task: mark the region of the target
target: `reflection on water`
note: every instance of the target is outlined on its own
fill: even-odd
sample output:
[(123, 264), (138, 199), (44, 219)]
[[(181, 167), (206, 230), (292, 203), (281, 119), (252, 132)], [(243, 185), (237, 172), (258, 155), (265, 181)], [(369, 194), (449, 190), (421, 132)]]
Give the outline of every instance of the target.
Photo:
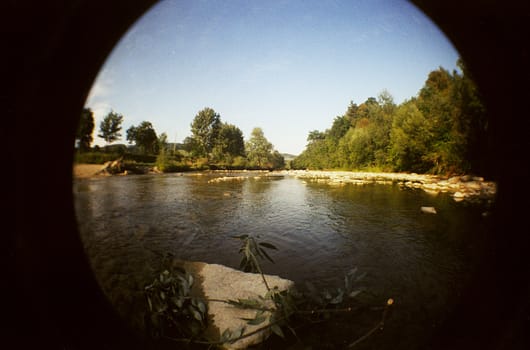
[[(80, 230), (87, 253), (102, 287), (123, 314), (128, 317), (141, 310), (141, 289), (157, 267), (163, 254), (170, 252), (181, 259), (196, 260), (238, 267), (238, 243), (231, 236), (246, 233), (256, 235), (275, 244), (280, 249), (271, 253), (276, 264), (264, 263), (264, 271), (294, 280), (299, 285), (308, 280), (320, 287), (336, 287), (341, 285), (345, 272), (354, 267), (367, 274), (363, 284), (366, 303), (381, 304), (390, 296), (397, 301), (385, 331), (363, 347), (419, 348), (449, 312), (471, 273), (479, 242), (487, 227), (487, 218), (482, 218), (480, 208), (454, 202), (449, 196), (441, 195), (434, 197), (417, 190), (403, 190), (393, 185), (349, 185), (334, 187), (323, 184), (307, 183), (294, 178), (253, 178), (208, 184), (209, 176), (158, 175), (102, 178), (79, 180), (74, 183), (75, 202)], [(429, 215), (420, 213), (420, 206), (434, 206), (439, 214)], [(131, 321), (138, 327), (142, 320)]]

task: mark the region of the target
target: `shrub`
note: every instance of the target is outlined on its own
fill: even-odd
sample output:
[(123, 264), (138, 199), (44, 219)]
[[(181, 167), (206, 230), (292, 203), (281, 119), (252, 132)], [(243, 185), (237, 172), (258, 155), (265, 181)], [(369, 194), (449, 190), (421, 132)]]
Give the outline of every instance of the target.
[(94, 152), (90, 152), (82, 153), (76, 152), (74, 158), (74, 163), (95, 164), (102, 164), (108, 161), (112, 161), (117, 159), (121, 156), (117, 153), (110, 153)]

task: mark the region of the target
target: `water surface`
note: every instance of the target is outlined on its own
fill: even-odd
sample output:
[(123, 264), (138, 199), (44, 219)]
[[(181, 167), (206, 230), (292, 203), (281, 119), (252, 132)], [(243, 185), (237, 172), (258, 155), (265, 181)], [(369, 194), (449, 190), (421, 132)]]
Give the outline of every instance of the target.
[[(359, 300), (367, 306), (362, 316), (352, 315), (330, 324), (337, 332), (333, 333), (334, 340), (325, 340), (330, 348), (347, 344), (378, 320), (381, 311), (369, 307), (383, 304), (390, 296), (396, 300), (384, 331), (362, 344), (361, 348), (420, 349), (452, 309), (466, 285), (480, 250), (481, 236), (486, 233), (488, 219), (481, 216), (483, 208), (453, 201), (449, 195), (431, 196), (420, 190), (402, 189), (396, 185), (354, 185), (334, 186), (303, 181), (292, 177), (265, 177), (215, 183), (208, 183), (212, 175), (147, 175), (77, 180), (74, 184), (75, 202), (81, 235), (94, 270), (103, 289), (124, 316), (136, 322), (133, 315), (141, 310), (141, 289), (158, 267), (162, 256), (169, 252), (180, 258), (222, 264), (237, 268), (239, 242), (230, 237), (242, 234), (253, 234), (276, 245), (280, 250), (270, 252), (275, 264), (266, 262), (263, 266), (265, 272), (294, 280), (300, 286), (308, 280), (320, 288), (341, 287), (345, 273), (354, 267), (367, 275), (358, 286), (367, 292)], [(435, 206), (437, 215), (421, 214), (420, 206)]]

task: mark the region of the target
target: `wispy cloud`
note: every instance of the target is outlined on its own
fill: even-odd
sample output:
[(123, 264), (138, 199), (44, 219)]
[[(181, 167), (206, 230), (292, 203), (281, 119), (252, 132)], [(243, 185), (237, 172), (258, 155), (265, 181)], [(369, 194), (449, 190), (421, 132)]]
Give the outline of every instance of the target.
[(110, 97), (113, 90), (113, 80), (108, 71), (103, 70), (98, 76), (88, 95), (85, 106), (93, 110), (95, 126), (93, 135), (95, 144), (102, 145), (105, 143), (97, 137), (100, 123), (104, 117), (111, 109)]

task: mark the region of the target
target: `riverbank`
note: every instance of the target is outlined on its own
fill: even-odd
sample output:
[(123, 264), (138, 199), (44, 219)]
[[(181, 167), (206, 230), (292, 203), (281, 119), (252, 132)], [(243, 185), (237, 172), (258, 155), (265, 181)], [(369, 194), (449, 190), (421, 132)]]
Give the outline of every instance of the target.
[(102, 173), (101, 170), (105, 167), (101, 164), (74, 164), (73, 169), (73, 174), (74, 178), (89, 178), (97, 176), (108, 176), (108, 173), (107, 175)]
[[(450, 178), (437, 175), (405, 173), (363, 172), (337, 171), (284, 170), (275, 172), (261, 171), (228, 171), (217, 170), (213, 171), (198, 172), (202, 174), (206, 173), (213, 174), (225, 174), (229, 173), (232, 175), (213, 178), (207, 182), (212, 183), (231, 180), (242, 180), (252, 177), (285, 176), (290, 176), (308, 181), (312, 181), (337, 186), (348, 184), (360, 185), (373, 184), (396, 184), (401, 187), (420, 189), (432, 195), (436, 195), (440, 193), (449, 193), (455, 201), (470, 200), (492, 200), (495, 196), (497, 188), (496, 182), (488, 181), (481, 177), (467, 175), (450, 177)], [(74, 164), (73, 171), (74, 177), (79, 179), (111, 175), (105, 170), (108, 164)], [(151, 174), (161, 173), (155, 169), (145, 172)], [(117, 175), (127, 175), (126, 171)], [(196, 175), (197, 172), (190, 172)]]
[(358, 185), (363, 185), (375, 183), (380, 184), (396, 184), (402, 187), (421, 189), (432, 195), (436, 195), (439, 193), (450, 193), (455, 201), (470, 200), (492, 200), (496, 194), (497, 186), (495, 182), (489, 181), (485, 181), (482, 177), (467, 175), (462, 176), (446, 177), (436, 175), (407, 173), (387, 173), (365, 172), (329, 171), (314, 171), (292, 170), (284, 173), (297, 178), (340, 186), (348, 183)]

